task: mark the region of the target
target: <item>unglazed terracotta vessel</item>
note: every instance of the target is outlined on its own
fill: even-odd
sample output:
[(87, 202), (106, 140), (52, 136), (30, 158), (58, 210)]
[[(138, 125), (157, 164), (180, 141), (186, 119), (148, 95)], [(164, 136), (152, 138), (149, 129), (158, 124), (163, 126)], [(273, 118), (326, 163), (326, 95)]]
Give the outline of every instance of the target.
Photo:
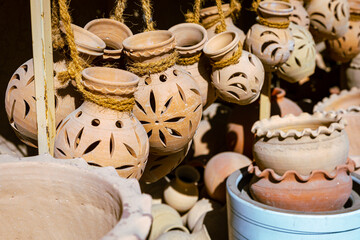
[(295, 43), (293, 52), (288, 60), (278, 68), (277, 75), (281, 78), (289, 82), (293, 83), (298, 82), (307, 78), (315, 72), (316, 62), (316, 54), (315, 43), (311, 34), (307, 29), (301, 26), (291, 23), (290, 22), (289, 28)]
[(241, 154), (234, 152), (222, 152), (212, 157), (206, 165), (204, 173), (204, 181), (207, 193), (213, 199), (225, 203), (226, 201), (226, 188), (225, 186), (227, 177), (237, 170), (248, 166), (251, 164), (251, 160), (247, 157)]
[(96, 19), (89, 22), (85, 25), (84, 29), (89, 31), (95, 34), (105, 42), (106, 46), (103, 57), (105, 59), (119, 59), (121, 55), (123, 48), (122, 44), (123, 40), (128, 37), (133, 35), (130, 29), (124, 24), (118, 21), (112, 19), (100, 18), (101, 19)]
[(348, 28), (349, 12), (349, 6), (347, 0), (310, 0), (306, 5), (306, 9), (310, 17), (310, 27), (311, 31), (315, 38), (320, 40), (329, 39), (336, 39), (342, 37), (346, 32)]
[[(173, 33), (175, 37), (176, 41), (176, 49), (179, 54), (180, 59), (190, 58), (202, 53), (204, 46), (207, 41), (207, 33), (204, 27), (198, 24), (190, 23), (181, 23), (170, 28), (169, 31)], [(211, 83), (210, 74), (210, 65), (205, 57), (202, 55), (199, 60), (194, 63), (190, 64), (181, 64), (184, 70), (186, 70), (193, 78), (199, 87), (200, 93), (202, 100), (202, 104), (204, 109), (206, 108), (214, 102), (216, 98), (216, 93), (215, 89)]]
[(346, 80), (344, 84), (348, 89), (355, 87), (360, 88), (360, 54), (359, 54), (355, 57), (354, 57), (348, 66), (345, 71), (346, 76)]
[[(249, 104), (255, 101), (259, 96), (264, 80), (264, 70), (260, 60), (254, 55), (246, 51), (242, 51), (242, 54), (237, 63), (230, 65), (220, 69), (213, 68), (211, 76), (213, 85), (217, 88), (218, 94), (223, 100), (241, 105)], [(216, 35), (205, 44), (204, 53), (214, 62), (230, 58), (239, 49), (239, 36), (236, 32), (228, 31)]]
[(350, 145), (349, 154), (351, 156), (360, 156), (360, 144), (359, 140), (360, 130), (360, 88), (353, 88), (350, 90), (344, 90), (339, 93), (341, 94), (332, 94), (329, 98), (325, 98), (314, 106), (314, 112), (320, 111), (323, 112), (334, 112), (339, 115), (346, 120), (347, 124), (345, 129), (349, 138)]
[[(11, 126), (17, 135), (23, 142), (32, 147), (37, 147), (37, 124), (35, 91), (34, 72), (33, 59), (30, 59), (19, 67), (12, 76), (8, 84), (5, 95), (5, 108)], [(69, 82), (61, 84), (57, 79), (59, 73), (67, 70), (66, 62), (63, 56), (58, 56), (54, 53), (54, 77), (55, 99), (55, 124), (58, 127), (64, 118), (78, 107), (82, 103), (81, 96)], [(77, 26), (73, 25), (76, 45), (81, 57), (89, 64), (96, 57), (102, 55), (105, 47), (105, 43), (95, 35)]]
[[(266, 71), (273, 71), (275, 67), (278, 67), (288, 60), (294, 48), (294, 42), (292, 38), (290, 30), (287, 28), (281, 28), (270, 27), (260, 24), (254, 24), (247, 33), (244, 46), (244, 49), (256, 55), (262, 62)], [(284, 23), (289, 22), (289, 18), (293, 10), (292, 4), (280, 1), (265, 1), (260, 3), (257, 12), (259, 16), (272, 23)]]
[(305, 28), (308, 30), (310, 25), (310, 19), (308, 14), (305, 8), (304, 7), (304, 1), (302, 0), (291, 0), (289, 1), (293, 7), (293, 11), (289, 19), (292, 23), (296, 24)]
[(351, 161), (346, 164), (338, 165), (335, 169), (330, 172), (322, 170), (315, 170), (308, 176), (301, 175), (292, 170), (286, 172), (281, 176), (277, 174), (271, 169), (266, 169), (262, 171), (256, 166), (251, 165), (247, 171), (255, 174), (250, 184), (250, 193), (255, 200), (265, 204), (279, 208), (300, 211), (311, 212), (332, 211), (341, 209), (347, 201), (352, 191), (352, 179), (350, 173), (354, 171), (355, 163)]
[(215, 205), (216, 207), (222, 206), (213, 201), (211, 203), (209, 199), (204, 198), (196, 202), (196, 203), (189, 211), (187, 214), (187, 225), (190, 231), (193, 231), (196, 225), (196, 224), (202, 216), (208, 212), (213, 210)]
[(187, 165), (183, 165), (178, 167), (175, 171), (175, 177), (165, 189), (164, 192), (164, 201), (176, 210), (181, 213), (187, 212), (189, 210), (194, 206), (197, 201), (199, 196), (199, 192), (197, 187), (197, 183), (200, 179), (200, 175), (198, 171), (193, 167)]
[[(221, 22), (219, 21), (214, 25), (208, 24), (211, 23), (214, 19), (218, 18), (220, 20), (219, 17), (219, 13), (216, 5), (211, 7), (200, 9), (201, 24), (206, 28), (208, 35), (209, 39), (216, 35), (215, 30), (216, 30), (216, 26)], [(239, 28), (234, 25), (231, 15), (229, 15), (229, 16), (225, 18), (226, 30), (229, 31), (233, 31), (238, 33), (240, 42), (243, 43), (245, 38), (245, 35), (243, 31)], [(222, 7), (224, 14), (226, 14), (226, 12), (230, 10), (230, 5), (228, 4), (223, 4)]]
[(312, 115), (307, 113), (303, 113), (298, 116), (288, 115), (284, 117), (274, 116), (269, 119), (264, 119), (255, 123), (252, 128), (252, 133), (256, 134), (253, 152), (256, 163), (261, 170), (269, 168), (274, 170), (277, 174), (281, 175), (290, 170), (294, 170), (299, 174), (308, 175), (315, 170), (322, 170), (330, 172), (337, 166), (345, 163), (349, 152), (349, 141), (345, 129), (345, 121), (338, 115), (330, 113), (329, 114), (317, 112)]
[[(146, 132), (132, 112), (122, 112), (101, 106), (91, 101), (86, 100), (81, 106), (64, 119), (57, 132), (55, 140), (55, 156), (59, 158), (66, 158), (83, 157), (89, 164), (102, 167), (105, 166), (111, 166), (115, 167), (119, 175), (126, 178), (130, 177), (139, 179), (143, 173), (149, 152), (149, 144)], [(139, 78), (134, 74), (120, 69), (101, 67), (92, 67), (84, 69), (82, 73), (84, 86), (89, 91), (93, 93), (122, 100), (131, 97), (137, 89)]]
[(23, 158), (18, 158), (8, 155), (0, 155), (0, 181), (2, 190), (0, 196), (1, 216), (0, 239), (37, 239), (42, 240), (55, 239), (94, 240), (101, 239), (106, 240), (129, 239), (145, 239), (150, 229), (152, 220), (151, 213), (151, 197), (141, 193), (138, 182), (133, 179), (120, 178), (113, 168), (97, 168), (87, 165), (83, 159), (60, 160), (47, 155), (39, 155), (35, 157)]
[[(143, 125), (148, 135), (150, 143), (150, 153), (157, 155), (168, 155), (182, 151), (193, 137), (201, 119), (202, 107), (200, 91), (192, 77), (179, 66), (175, 65), (160, 73), (148, 74), (140, 77), (139, 88), (135, 95), (136, 105), (133, 112)], [(174, 35), (171, 32), (163, 30), (158, 30), (137, 34), (124, 40), (123, 43), (125, 51), (130, 61), (135, 62), (149, 63), (161, 60), (167, 57), (174, 52), (176, 44)]]

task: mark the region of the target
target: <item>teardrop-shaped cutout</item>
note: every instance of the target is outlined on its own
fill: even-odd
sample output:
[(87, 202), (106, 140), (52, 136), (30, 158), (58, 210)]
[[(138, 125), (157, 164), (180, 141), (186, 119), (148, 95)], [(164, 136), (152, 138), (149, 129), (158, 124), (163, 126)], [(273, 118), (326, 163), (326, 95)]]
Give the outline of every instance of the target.
[(133, 165), (124, 165), (117, 167), (114, 169), (121, 170), (125, 170), (126, 169), (136, 167)]
[(172, 95), (166, 102), (164, 105), (164, 110), (162, 110), (161, 114), (165, 113), (168, 109), (172, 101), (173, 97)]
[(165, 128), (169, 133), (171, 135), (175, 137), (182, 137), (181, 133), (176, 130), (172, 128), (165, 127)]
[(132, 148), (128, 145), (125, 143), (123, 143), (126, 148), (130, 154), (131, 155), (135, 158), (137, 158), (137, 155), (133, 148)]
[(139, 102), (135, 100), (135, 103), (138, 108), (146, 115), (146, 112), (143, 107)]
[(160, 140), (164, 147), (166, 147), (166, 139), (164, 134), (160, 129), (159, 131), (159, 136)]
[(24, 118), (26, 118), (26, 117), (29, 113), (30, 109), (30, 106), (26, 100), (23, 100), (25, 105), (25, 111)]
[(112, 158), (114, 151), (115, 147), (115, 143), (113, 133), (111, 133), (109, 144), (110, 157), (111, 156)]
[(154, 94), (152, 90), (151, 89), (150, 96), (150, 100), (149, 98), (151, 108), (154, 114), (155, 112), (156, 114), (156, 102)]
[(97, 167), (102, 167), (100, 164), (89, 161), (88, 163), (87, 161), (88, 165), (89, 165)]
[(89, 145), (84, 152), (83, 155), (87, 154), (91, 152), (100, 144), (101, 140), (97, 140), (99, 141), (96, 141)]
[(183, 116), (178, 116), (180, 117), (176, 117), (166, 120), (164, 121), (166, 122), (179, 122), (184, 120), (186, 118)]
[(83, 134), (84, 126), (78, 133), (75, 139), (74, 143), (75, 149), (77, 148), (81, 140), (82, 134)]
[(64, 156), (66, 156), (65, 152), (59, 148), (56, 148), (58, 152), (59, 152)]
[(177, 86), (180, 97), (185, 104), (186, 104), (186, 97), (184, 92), (182, 88), (177, 84), (175, 85)]

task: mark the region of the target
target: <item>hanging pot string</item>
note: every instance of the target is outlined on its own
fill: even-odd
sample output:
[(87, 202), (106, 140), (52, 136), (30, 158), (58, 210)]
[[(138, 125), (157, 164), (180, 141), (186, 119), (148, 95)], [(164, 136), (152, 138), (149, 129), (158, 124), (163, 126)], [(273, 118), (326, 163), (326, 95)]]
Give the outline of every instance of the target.
[(127, 112), (132, 110), (135, 103), (134, 97), (132, 96), (123, 100), (112, 98), (107, 97), (102, 95), (95, 94), (86, 90), (82, 83), (82, 77), (81, 73), (83, 69), (81, 58), (80, 58), (75, 44), (74, 35), (71, 26), (71, 18), (69, 13), (67, 0), (59, 0), (60, 19), (62, 22), (65, 30), (66, 40), (69, 48), (70, 54), (72, 61), (69, 62), (67, 71), (71, 79), (75, 79), (77, 89), (81, 92), (83, 96), (86, 100), (91, 101), (101, 106), (115, 110), (123, 112)]
[[(285, 29), (289, 27), (290, 21), (278, 22), (269, 21), (268, 19), (262, 17), (258, 14), (257, 20), (259, 23), (260, 24), (268, 27), (281, 29)], [(252, 9), (250, 10), (257, 12), (257, 10), (260, 4), (261, 0), (254, 0), (252, 4)], [(285, 2), (289, 2), (289, 0), (282, 0)]]
[(114, 8), (110, 17), (110, 18), (118, 21), (122, 23), (124, 23), (124, 21), (123, 14), (126, 7), (126, 0), (117, 0)]
[(238, 63), (240, 58), (242, 54), (242, 45), (239, 41), (238, 48), (234, 54), (230, 57), (225, 59), (223, 59), (219, 61), (214, 61), (210, 60), (210, 64), (212, 65), (214, 71), (215, 70), (216, 70), (224, 68), (230, 65), (236, 64)]
[(216, 34), (226, 31), (225, 15), (222, 9), (222, 1), (220, 0), (216, 0), (216, 5), (217, 7), (220, 20), (220, 24), (216, 26), (215, 33), (218, 33)]
[(61, 35), (59, 17), (59, 10), (58, 5), (56, 0), (52, 0), (52, 5), (51, 20), (52, 38), (52, 43), (53, 47), (55, 50), (64, 48), (65, 44), (64, 40)]
[(146, 29), (143, 31), (153, 31), (155, 30), (154, 25), (154, 23), (152, 19), (152, 7), (150, 1), (151, 0), (141, 0), (142, 4), (143, 11), (145, 19), (146, 25)]

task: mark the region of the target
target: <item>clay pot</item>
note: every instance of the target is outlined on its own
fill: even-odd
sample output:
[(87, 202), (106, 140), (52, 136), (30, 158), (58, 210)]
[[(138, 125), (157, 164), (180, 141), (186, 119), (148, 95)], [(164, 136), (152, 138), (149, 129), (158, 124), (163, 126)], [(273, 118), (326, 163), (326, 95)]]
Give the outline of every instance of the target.
[[(286, 62), (294, 49), (294, 41), (288, 28), (282, 29), (267, 26), (260, 24), (254, 24), (249, 30), (246, 36), (244, 47), (244, 49), (256, 55), (264, 65), (265, 71), (273, 71), (277, 67)], [(257, 10), (259, 17), (261, 17), (272, 23), (280, 23), (289, 22), (289, 18), (293, 10), (292, 4), (280, 1), (266, 1), (264, 2), (260, 2), (259, 6)]]
[(211, 202), (207, 199), (203, 198), (197, 202), (196, 203), (189, 211), (187, 214), (187, 225), (190, 231), (193, 231), (194, 227), (195, 229), (196, 224), (201, 217), (208, 212), (213, 210), (213, 204), (217, 205), (216, 204), (215, 202)]
[(325, 98), (320, 102), (315, 105), (313, 111), (316, 112), (318, 111), (323, 112), (334, 112), (339, 115), (346, 120), (347, 124), (345, 128), (350, 142), (349, 156), (356, 156), (360, 155), (360, 143), (358, 139), (360, 132), (359, 122), (360, 122), (360, 88), (353, 88), (350, 90), (344, 90), (339, 93), (341, 94), (332, 94), (329, 98)]
[[(207, 41), (207, 33), (204, 27), (198, 24), (190, 23), (181, 23), (170, 28), (169, 31), (173, 33), (175, 37), (176, 41), (176, 49), (179, 54), (180, 58), (190, 58), (195, 56), (202, 52), (204, 45)], [(212, 86), (210, 76), (210, 65), (205, 57), (201, 56), (199, 61), (189, 65), (181, 65), (193, 78), (197, 84), (199, 88), (202, 101), (203, 108), (205, 109), (215, 101), (216, 95), (215, 88)]]
[(127, 239), (145, 239), (150, 229), (152, 220), (151, 215), (151, 197), (141, 193), (138, 182), (134, 180), (125, 179), (118, 176), (113, 168), (96, 168), (88, 166), (83, 159), (72, 159), (67, 161), (55, 159), (49, 155), (40, 155), (29, 158), (17, 158), (7, 155), (0, 155), (0, 180), (2, 187), (0, 196), (1, 216), (0, 239), (77, 239), (81, 240), (100, 239), (106, 240)]
[(227, 177), (237, 170), (241, 168), (249, 166), (251, 164), (251, 160), (247, 157), (238, 153), (232, 152), (224, 152), (216, 155), (210, 159), (205, 168), (204, 175), (204, 181), (207, 193), (211, 198), (221, 202), (225, 204), (226, 198), (226, 191), (225, 184)]
[(310, 17), (310, 28), (313, 35), (315, 35), (314, 38), (321, 39), (336, 39), (342, 37), (346, 32), (348, 28), (349, 12), (349, 6), (347, 0), (310, 0), (306, 5), (306, 9)]
[(176, 210), (165, 204), (156, 204), (152, 205), (151, 213), (153, 218), (153, 223), (151, 227), (150, 233), (148, 237), (149, 240), (154, 240), (164, 233), (176, 230), (182, 231), (186, 233), (190, 233), (189, 232), (187, 228), (183, 226), (181, 218), (179, 214)]
[(111, 19), (102, 18), (100, 19), (96, 19), (89, 22), (85, 25), (84, 29), (89, 31), (95, 34), (105, 42), (106, 46), (104, 50), (103, 59), (119, 59), (121, 55), (123, 48), (122, 44), (123, 40), (128, 37), (133, 35), (130, 29), (124, 24), (118, 21)]
[[(220, 22), (220, 21), (219, 21), (212, 25), (213, 20), (218, 18), (220, 20), (219, 17), (219, 13), (216, 5), (211, 7), (200, 9), (201, 24), (206, 28), (208, 35), (209, 39), (216, 35), (215, 31), (216, 27)], [(239, 34), (239, 40), (242, 44), (244, 42), (245, 36), (244, 32), (239, 28), (234, 25), (231, 15), (229, 15), (229, 16), (225, 18), (226, 28), (227, 31), (233, 31)], [(223, 4), (222, 7), (224, 14), (228, 11), (230, 10), (230, 5), (228, 4)]]
[[(213, 84), (218, 91), (218, 95), (225, 101), (231, 102), (242, 105), (250, 104), (256, 100), (260, 94), (261, 89), (264, 81), (264, 69), (259, 59), (254, 55), (246, 51), (242, 51), (242, 55), (236, 64), (233, 64), (220, 69), (213, 69), (211, 76)], [(239, 49), (239, 35), (235, 32), (228, 31), (216, 35), (205, 44), (204, 53), (213, 61), (218, 61), (229, 58)]]
[(345, 73), (346, 75), (346, 80), (345, 84), (346, 88), (350, 89), (351, 88), (356, 87), (360, 88), (360, 54), (357, 55), (357, 56), (353, 58), (350, 64), (346, 69)]
[[(81, 106), (64, 119), (57, 132), (55, 140), (55, 156), (59, 158), (66, 158), (83, 157), (88, 163), (97, 166), (111, 166), (115, 167), (119, 175), (126, 178), (130, 177), (139, 179), (143, 173), (149, 152), (149, 145), (146, 133), (140, 122), (136, 118), (132, 112), (121, 112), (98, 105), (93, 102), (86, 100)], [(118, 69), (101, 67), (92, 67), (84, 69), (82, 73), (84, 86), (88, 91), (121, 100), (132, 96), (136, 90), (139, 79), (136, 75), (126, 71)]]
[(310, 25), (310, 19), (308, 14), (305, 8), (304, 7), (304, 1), (300, 0), (291, 0), (289, 1), (293, 7), (293, 11), (289, 19), (292, 23), (296, 24), (305, 28), (308, 30)]
[(278, 68), (277, 75), (281, 78), (291, 83), (298, 82), (307, 78), (315, 72), (316, 62), (316, 54), (315, 43), (310, 32), (305, 28), (296, 24), (290, 23), (289, 28), (294, 40), (294, 50), (292, 54), (288, 60)]
[(293, 170), (302, 175), (308, 175), (315, 170), (322, 170), (330, 172), (337, 166), (345, 163), (349, 152), (349, 141), (344, 128), (345, 121), (339, 115), (316, 112), (312, 115), (307, 113), (303, 113), (298, 116), (288, 115), (284, 117), (274, 116), (269, 119), (264, 119), (255, 123), (252, 128), (252, 133), (256, 134), (253, 152), (256, 163), (261, 170), (269, 168), (274, 170), (277, 174), (281, 175), (290, 170)]
[(262, 171), (256, 166), (250, 166), (248, 171), (255, 174), (250, 184), (250, 192), (255, 200), (268, 205), (283, 209), (310, 212), (317, 212), (338, 210), (342, 208), (350, 196), (352, 189), (352, 179), (350, 173), (354, 171), (355, 163), (351, 161), (344, 165), (338, 165), (335, 170), (330, 172), (322, 170), (315, 170), (308, 176), (301, 175), (292, 170), (285, 172), (281, 177), (271, 169), (266, 169)]
[[(201, 97), (199, 89), (191, 76), (178, 66), (174, 66), (167, 68), (164, 72), (144, 75), (140, 79), (138, 91), (135, 93), (136, 105), (134, 108), (134, 114), (140, 120), (148, 134), (150, 145), (150, 153), (157, 155), (168, 155), (182, 151), (193, 137), (201, 119), (202, 110)], [(146, 63), (157, 61), (167, 57), (175, 50), (175, 37), (171, 32), (163, 30), (154, 31), (137, 34), (128, 38), (123, 41), (125, 52), (131, 61)]]
[(199, 196), (198, 188), (197, 187), (197, 183), (200, 179), (200, 175), (198, 171), (193, 167), (186, 165), (178, 167), (175, 171), (175, 177), (165, 189), (164, 192), (164, 200), (167, 204), (175, 209), (179, 212), (182, 213), (187, 211), (193, 207), (197, 201)]

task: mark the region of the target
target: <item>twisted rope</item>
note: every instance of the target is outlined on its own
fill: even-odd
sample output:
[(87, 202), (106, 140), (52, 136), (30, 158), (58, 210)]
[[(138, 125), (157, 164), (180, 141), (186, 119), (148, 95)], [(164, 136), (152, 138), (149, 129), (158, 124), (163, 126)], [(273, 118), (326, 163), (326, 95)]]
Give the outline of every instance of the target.
[(124, 23), (123, 14), (126, 7), (126, 0), (117, 0), (116, 3), (115, 7), (112, 12), (114, 12), (113, 13), (110, 18), (118, 21), (122, 23)]
[(220, 24), (216, 26), (215, 33), (218, 33), (216, 34), (226, 31), (225, 15), (222, 9), (222, 1), (220, 0), (216, 0), (216, 4), (218, 11), (220, 20)]
[(219, 61), (214, 61), (210, 60), (210, 64), (212, 65), (214, 71), (215, 70), (216, 70), (224, 68), (230, 65), (236, 64), (238, 63), (240, 58), (242, 54), (242, 44), (239, 42), (238, 48), (235, 53), (231, 57), (224, 59), (223, 59)]
[(52, 37), (52, 41), (53, 47), (56, 51), (56, 49), (61, 49), (65, 46), (65, 42), (61, 35), (59, 17), (59, 8), (57, 3), (56, 0), (52, 0), (52, 4), (51, 21)]
[[(260, 16), (258, 16), (257, 22), (258, 20), (259, 24), (273, 28), (284, 29), (288, 28), (290, 21), (278, 22), (273, 22), (266, 19)], [(260, 4), (261, 0), (253, 0), (252, 5), (252, 9), (250, 10), (257, 12), (258, 8)], [(285, 2), (289, 2), (289, 0), (282, 0)]]
[(202, 52), (199, 53), (191, 57), (179, 57), (176, 62), (177, 64), (182, 65), (191, 65), (196, 63), (197, 61), (198, 63), (202, 54)]
[(153, 31), (155, 30), (154, 26), (154, 22), (152, 20), (152, 7), (150, 1), (151, 0), (141, 0), (142, 4), (142, 6), (145, 18), (146, 26), (147, 26), (145, 30), (146, 31)]

